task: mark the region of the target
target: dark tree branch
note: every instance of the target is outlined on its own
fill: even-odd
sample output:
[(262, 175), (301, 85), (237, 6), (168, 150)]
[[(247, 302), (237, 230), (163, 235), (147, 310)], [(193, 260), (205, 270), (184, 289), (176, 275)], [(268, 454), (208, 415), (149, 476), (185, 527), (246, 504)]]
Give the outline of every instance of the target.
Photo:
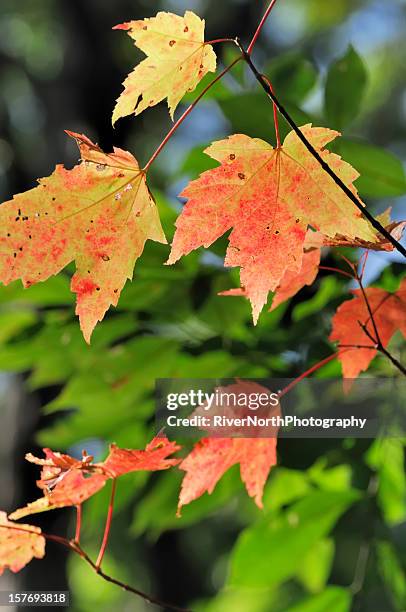
[(316, 159), (323, 169), (333, 180), (336, 184), (355, 205), (377, 231), (379, 231), (394, 247), (399, 252), (406, 258), (406, 250), (369, 212), (341, 179), (336, 174), (325, 161), (305, 136), (276, 96), (269, 85), (267, 80), (257, 69), (253, 63), (250, 55), (246, 49), (242, 46), (240, 41), (237, 37), (235, 41), (241, 52), (244, 59), (257, 80), (268, 96), (276, 106), (281, 114), (312, 156)]

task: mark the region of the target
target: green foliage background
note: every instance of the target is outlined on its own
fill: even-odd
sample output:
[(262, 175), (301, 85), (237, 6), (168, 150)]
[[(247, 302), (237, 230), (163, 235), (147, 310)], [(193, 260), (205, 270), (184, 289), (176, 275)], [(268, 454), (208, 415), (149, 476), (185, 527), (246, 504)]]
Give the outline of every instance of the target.
[[(105, 570), (146, 590), (201, 612), (356, 612), (400, 612), (406, 609), (406, 489), (403, 440), (284, 440), (279, 443), (279, 466), (273, 470), (265, 491), (263, 511), (258, 510), (242, 488), (237, 468), (227, 473), (211, 496), (205, 496), (184, 509), (181, 520), (175, 516), (181, 473), (175, 470), (151, 476), (140, 474), (123, 478), (118, 489), (115, 523)], [(238, 285), (238, 273), (221, 267), (227, 239), (223, 238), (207, 252), (194, 253), (173, 267), (163, 267), (169, 248), (149, 242), (136, 268), (134, 283), (128, 283), (115, 310), (96, 328), (90, 348), (84, 342), (74, 315), (74, 301), (69, 289), (70, 270), (25, 292), (18, 283), (0, 289), (0, 369), (27, 390), (27, 408), (33, 427), (26, 441), (28, 451), (36, 444), (77, 453), (84, 447), (102, 459), (110, 442), (132, 448), (143, 447), (153, 433), (155, 377), (294, 377), (333, 351), (328, 339), (332, 314), (349, 293), (345, 279), (322, 272), (316, 284), (270, 314), (264, 311), (256, 328), (252, 326), (249, 304), (241, 298), (218, 297), (217, 292)], [(47, 175), (55, 162), (75, 163), (77, 154), (63, 138), (62, 128), (82, 130), (108, 148), (113, 142), (131, 150), (144, 162), (170, 127), (165, 108), (150, 110), (141, 118), (122, 122), (115, 133), (109, 129), (109, 115), (123, 75), (137, 62), (137, 54), (125, 37), (108, 29), (117, 22), (154, 14), (159, 8), (180, 12), (189, 7), (207, 19), (210, 37), (239, 34), (247, 41), (263, 8), (263, 2), (152, 2), (115, 2), (116, 7), (102, 8), (99, 3), (28, 0), (21, 3), (3, 0), (0, 11), (1, 49), (4, 66), (0, 73), (0, 118), (6, 129), (0, 140), (0, 185), (5, 199), (32, 186), (35, 175)], [(388, 1), (382, 9), (374, 2), (280, 0), (258, 45), (256, 60), (297, 122), (326, 125), (344, 132), (336, 149), (363, 174), (356, 185), (372, 211), (380, 212), (392, 204), (396, 218), (405, 217), (406, 179), (402, 162), (406, 155), (404, 69), (406, 9), (404, 2)], [(169, 241), (180, 205), (175, 196), (186, 181), (212, 166), (202, 152), (208, 141), (236, 131), (275, 142), (271, 105), (241, 65), (209, 93), (154, 166), (150, 179)], [(103, 582), (76, 557), (67, 560), (67, 578), (74, 612), (147, 609), (145, 605)], [(102, 533), (109, 491), (105, 489), (86, 505), (83, 542), (95, 553)], [(397, 256), (370, 256), (369, 280), (394, 291), (405, 272)], [(81, 56), (75, 58), (76, 35), (83, 54), (83, 34), (73, 27), (82, 17), (94, 48), (82, 70), (95, 68), (99, 89), (90, 91), (80, 78)], [(377, 357), (368, 375), (395, 376), (391, 364)], [(332, 362), (316, 376), (341, 375), (338, 363)], [(232, 60), (234, 48), (219, 49), (222, 64)], [(392, 351), (406, 355), (399, 335), (392, 341)], [(325, 261), (341, 267), (341, 260), (329, 253)], [(64, 558), (59, 558), (60, 583), (64, 583)], [(25, 497), (34, 494), (20, 477)], [(1, 402), (5, 411), (10, 398), (5, 392)], [(67, 510), (62, 527), (73, 518)]]

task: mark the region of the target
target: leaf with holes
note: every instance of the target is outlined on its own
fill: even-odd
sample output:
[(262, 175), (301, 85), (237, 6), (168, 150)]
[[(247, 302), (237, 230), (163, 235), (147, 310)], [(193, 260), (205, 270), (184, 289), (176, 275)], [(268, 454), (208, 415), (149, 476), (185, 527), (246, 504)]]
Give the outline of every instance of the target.
[[(348, 379), (355, 378), (363, 371), (367, 370), (371, 362), (377, 353), (376, 343), (369, 336), (376, 339), (376, 333), (365, 301), (360, 290), (353, 291), (355, 298), (344, 302), (338, 309), (332, 320), (332, 332), (330, 336), (330, 341), (337, 341), (343, 350), (338, 357), (342, 365), (343, 377)], [(364, 289), (370, 306), (381, 343), (386, 348), (395, 332), (400, 329), (406, 339), (406, 279), (404, 279), (396, 293), (390, 293), (382, 289), (373, 287)], [(352, 347), (366, 347), (364, 348), (350, 348)]]
[(120, 293), (127, 279), (132, 279), (134, 265), (148, 239), (164, 243), (165, 239), (156, 206), (148, 189), (145, 175), (132, 155), (119, 149), (108, 155), (86, 137), (68, 132), (78, 143), (82, 162), (69, 171), (59, 164), (51, 176), (40, 180), (36, 188), (19, 195), (0, 206), (0, 281), (6, 284), (20, 278), (26, 288), (57, 273), (74, 260), (76, 264), (76, 271), (71, 282), (71, 288), (77, 295), (77, 311), (85, 340), (89, 342), (94, 326), (102, 319), (110, 305), (117, 305)]
[(126, 30), (135, 43), (147, 56), (124, 81), (124, 90), (118, 99), (113, 114), (113, 124), (120, 118), (133, 114), (137, 115), (147, 108), (155, 105), (167, 98), (171, 119), (178, 104), (187, 91), (193, 91), (204, 76), (209, 72), (216, 72), (216, 56), (211, 45), (204, 42), (204, 32), (205, 22), (191, 11), (186, 11), (183, 17), (167, 12), (160, 12), (152, 18), (124, 23), (115, 27), (115, 29)]
[(9, 521), (5, 512), (0, 512), (0, 577), (6, 568), (15, 573), (19, 571), (34, 558), (42, 559), (45, 554), (45, 539), (41, 534), (41, 529), (37, 527), (25, 524), (21, 524)]
[(28, 515), (67, 506), (73, 506), (81, 504), (100, 490), (105, 484), (108, 479), (115, 478), (130, 472), (143, 470), (154, 471), (167, 469), (179, 463), (178, 459), (169, 459), (167, 457), (181, 448), (163, 436), (157, 436), (147, 446), (144, 450), (121, 449), (115, 445), (111, 445), (109, 454), (104, 462), (93, 463), (93, 458), (84, 452), (81, 460), (63, 454), (57, 453), (49, 449), (44, 449), (45, 458), (37, 458), (30, 454), (26, 455), (26, 459), (32, 463), (41, 466), (41, 478), (37, 482), (38, 487), (43, 490), (44, 496), (10, 514), (11, 518), (18, 519)]
[[(225, 262), (225, 266), (240, 266), (241, 283), (252, 305), (255, 323), (270, 291), (275, 291), (287, 270), (298, 273), (301, 269), (306, 233), (309, 226), (332, 238), (339, 234), (350, 239), (375, 240), (375, 232), (354, 205), (325, 172), (293, 132), (287, 135), (282, 148), (275, 149), (266, 142), (243, 135), (235, 135), (211, 145), (205, 152), (219, 162), (221, 166), (203, 173), (200, 178), (188, 185), (180, 196), (189, 199), (176, 223), (177, 227), (168, 264), (174, 263), (182, 256), (201, 246), (208, 247), (232, 227)], [(331, 130), (305, 125), (301, 130), (324, 159), (356, 195), (353, 182), (358, 176), (357, 172), (338, 156), (325, 150), (324, 146), (339, 134)]]

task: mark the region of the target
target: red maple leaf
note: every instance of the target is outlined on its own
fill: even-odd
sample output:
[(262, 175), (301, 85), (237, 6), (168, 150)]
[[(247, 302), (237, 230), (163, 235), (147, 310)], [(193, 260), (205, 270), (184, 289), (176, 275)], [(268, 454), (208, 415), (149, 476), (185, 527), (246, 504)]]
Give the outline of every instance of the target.
[[(342, 365), (344, 378), (356, 378), (361, 372), (366, 370), (377, 353), (377, 341), (376, 334), (367, 305), (360, 290), (353, 291), (355, 298), (344, 302), (337, 310), (332, 321), (332, 332), (330, 336), (330, 341), (336, 341), (346, 350), (341, 352), (338, 357)], [(382, 345), (386, 348), (395, 332), (399, 329), (406, 338), (406, 279), (404, 279), (397, 292), (391, 293), (379, 288), (365, 288), (366, 295), (369, 303)], [(353, 346), (366, 347), (364, 348), (348, 348)]]

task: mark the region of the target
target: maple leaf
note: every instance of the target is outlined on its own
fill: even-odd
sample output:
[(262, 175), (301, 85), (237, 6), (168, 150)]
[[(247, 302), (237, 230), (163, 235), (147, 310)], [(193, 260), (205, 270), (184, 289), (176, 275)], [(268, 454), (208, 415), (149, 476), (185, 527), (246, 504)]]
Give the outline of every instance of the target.
[(167, 459), (169, 455), (179, 450), (180, 446), (163, 436), (157, 436), (147, 446), (145, 450), (132, 450), (119, 448), (115, 445), (111, 445), (109, 454), (105, 461), (93, 464), (93, 458), (84, 452), (81, 460), (48, 449), (44, 449), (45, 458), (38, 458), (29, 453), (25, 458), (32, 463), (41, 466), (41, 478), (37, 482), (38, 487), (43, 490), (45, 496), (14, 512), (9, 516), (14, 519), (18, 519), (28, 515), (54, 509), (81, 504), (100, 490), (105, 484), (108, 479), (114, 478), (133, 471), (146, 470), (153, 471), (166, 469), (179, 463), (179, 459)]
[(178, 104), (187, 91), (193, 91), (204, 76), (209, 72), (216, 72), (216, 56), (211, 45), (204, 42), (204, 32), (205, 22), (191, 11), (186, 11), (183, 17), (167, 12), (159, 12), (155, 17), (121, 24), (113, 28), (127, 31), (136, 44), (147, 56), (124, 81), (124, 90), (118, 99), (113, 114), (113, 124), (120, 118), (133, 114), (137, 115), (147, 108), (157, 104), (167, 97), (171, 119)]
[(147, 186), (145, 175), (132, 155), (119, 149), (107, 155), (85, 136), (68, 132), (77, 142), (83, 162), (69, 171), (59, 164), (51, 176), (40, 180), (36, 188), (19, 195), (0, 206), (0, 221), (2, 229), (0, 240), (0, 281), (6, 284), (20, 278), (26, 288), (57, 273), (74, 260), (76, 264), (76, 272), (72, 279), (71, 288), (77, 295), (76, 312), (79, 316), (81, 328), (87, 343), (97, 322), (101, 320), (110, 305), (117, 305), (120, 293), (127, 279), (131, 279), (135, 262), (142, 252), (147, 239), (166, 243), (158, 213)]
[[(372, 360), (376, 356), (377, 350), (376, 344), (368, 336), (362, 328), (360, 324), (364, 325), (370, 335), (375, 339), (376, 335), (367, 306), (360, 290), (352, 291), (356, 298), (344, 302), (337, 310), (332, 320), (332, 332), (329, 339), (333, 341), (338, 341), (339, 347), (344, 345), (346, 350), (339, 353), (338, 358), (342, 365), (343, 377), (349, 379), (356, 378), (360, 372), (367, 370)], [(373, 287), (365, 289), (382, 345), (386, 348), (395, 331), (400, 330), (406, 339), (406, 279), (404, 279), (396, 293), (390, 293), (382, 289)], [(369, 347), (367, 348), (347, 348), (355, 345)]]
[(167, 456), (177, 451), (182, 448), (174, 442), (169, 441), (166, 437), (160, 436), (156, 436), (147, 446), (145, 450), (131, 450), (118, 448), (116, 445), (111, 445), (109, 455), (105, 461), (101, 464), (97, 464), (107, 473), (112, 477), (117, 477), (133, 471), (145, 470), (154, 471), (168, 469), (169, 467), (177, 465), (180, 461), (179, 459), (168, 459)]
[(183, 506), (198, 498), (205, 492), (212, 493), (219, 480), (229, 468), (236, 464), (240, 464), (241, 479), (245, 484), (248, 494), (255, 499), (255, 503), (261, 508), (263, 489), (270, 470), (276, 463), (276, 452), (277, 438), (203, 438), (195, 446), (191, 452), (182, 462), (179, 467), (186, 472), (182, 485), (179, 499), (178, 514)]
[[(227, 470), (235, 464), (240, 464), (240, 474), (249, 495), (254, 498), (257, 505), (262, 508), (262, 499), (263, 489), (271, 467), (276, 464), (277, 427), (268, 432), (270, 437), (222, 437), (204, 438), (197, 443), (191, 452), (182, 462), (179, 467), (186, 472), (182, 485), (179, 499), (178, 514), (183, 506), (198, 498), (205, 492), (212, 493), (217, 483)], [(210, 406), (210, 415), (221, 415), (242, 419), (248, 415), (253, 415), (250, 406), (250, 399), (270, 394), (270, 389), (250, 381), (238, 380), (234, 384), (215, 388), (215, 399)], [(234, 420), (231, 425), (222, 429), (235, 435), (246, 435), (248, 431), (255, 436), (261, 435), (262, 432), (244, 425), (238, 426)], [(256, 416), (263, 418), (280, 414), (280, 406), (257, 404)], [(204, 414), (205, 402), (194, 411), (194, 415)], [(209, 426), (202, 429), (218, 435), (219, 428)]]
[[(312, 285), (318, 273), (320, 258), (320, 249), (312, 249), (303, 253), (301, 266), (299, 271), (287, 270), (275, 290), (271, 306), (269, 312), (273, 311), (278, 306), (298, 293), (305, 285)], [(244, 288), (240, 287), (218, 293), (222, 296), (242, 296), (247, 297)]]
[[(338, 234), (333, 238), (324, 236), (319, 232), (308, 232), (305, 243), (308, 248), (315, 247), (320, 248), (324, 246), (329, 247), (340, 247), (361, 248), (378, 251), (393, 251), (395, 247), (388, 239), (377, 231), (373, 241), (366, 241), (358, 238), (354, 239), (349, 239)], [(391, 208), (388, 208), (383, 214), (377, 215), (376, 220), (380, 222), (396, 241), (400, 241), (406, 227), (406, 221), (392, 221), (390, 217)]]
[(45, 553), (45, 539), (41, 534), (41, 529), (31, 525), (15, 523), (8, 520), (5, 512), (0, 512), (0, 577), (7, 568), (16, 573), (31, 561), (34, 557), (40, 559), (44, 557)]
[[(287, 270), (300, 272), (306, 233), (309, 226), (327, 236), (334, 237), (339, 234), (345, 237), (373, 241), (376, 235), (368, 222), (362, 218), (361, 213), (325, 172), (294, 133), (290, 131), (281, 148), (275, 149), (265, 141), (239, 134), (213, 144), (205, 152), (219, 162), (220, 166), (204, 173), (180, 194), (188, 200), (176, 222), (176, 231), (168, 264), (173, 264), (182, 256), (201, 246), (208, 247), (232, 227), (225, 262), (225, 266), (240, 266), (241, 283), (252, 305), (255, 323), (270, 291), (275, 291)], [(323, 148), (339, 134), (329, 129), (305, 125), (300, 129), (326, 162), (356, 195), (356, 190), (352, 183), (359, 174), (338, 156)]]

